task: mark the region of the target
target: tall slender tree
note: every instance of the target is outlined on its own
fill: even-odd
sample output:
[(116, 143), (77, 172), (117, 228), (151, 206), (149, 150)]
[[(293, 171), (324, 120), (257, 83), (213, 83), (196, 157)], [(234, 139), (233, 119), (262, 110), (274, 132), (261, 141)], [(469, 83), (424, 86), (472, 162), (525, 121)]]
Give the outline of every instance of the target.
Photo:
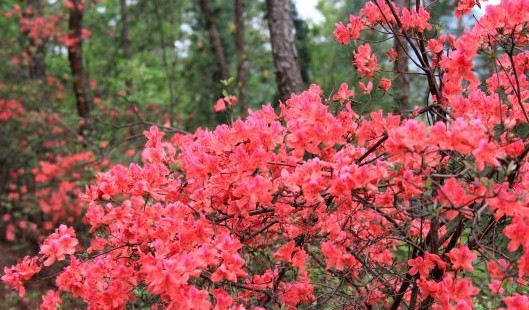
[[(122, 47), (123, 55), (127, 61), (132, 57), (132, 53), (130, 37), (129, 28), (129, 20), (127, 0), (120, 0), (121, 24), (121, 35), (122, 43), (121, 41)], [(128, 76), (125, 81), (125, 85), (128, 92), (130, 92), (132, 87), (132, 80)]]
[(216, 21), (215, 21), (213, 13), (211, 9), (209, 0), (200, 0), (199, 2), (200, 8), (204, 16), (206, 28), (211, 42), (211, 47), (212, 51), (215, 56), (216, 64), (217, 62), (219, 76), (221, 80), (227, 80), (229, 76), (229, 72), (224, 50)]
[(300, 67), (298, 61), (298, 54), (295, 42), (295, 38), (294, 25), (291, 12), (291, 5), (290, 0), (266, 0), (267, 7), (268, 19), (273, 58), (276, 74), (276, 81), (278, 88), (279, 97), (282, 101), (289, 97), (293, 93), (297, 93), (303, 89), (303, 82)]
[(80, 134), (84, 134), (88, 130), (90, 130), (89, 117), (92, 107), (91, 102), (89, 98), (87, 80), (83, 63), (82, 44), (83, 46), (83, 17), (84, 1), (78, 0), (72, 0), (69, 9), (69, 31), (67, 49), (68, 47), (68, 57), (73, 79), (73, 88), (76, 100), (78, 115), (84, 120), (79, 128)]
[[(406, 39), (402, 36), (395, 36), (394, 45), (397, 55), (394, 65), (394, 70), (395, 74), (394, 85), (395, 99), (398, 110), (402, 115), (408, 115), (411, 111), (409, 100), (410, 83), (407, 76), (408, 66), (407, 44)], [(406, 7), (406, 0), (395, 0), (395, 4), (400, 7)]]
[[(154, 7), (160, 38), (160, 43), (162, 54), (163, 65), (167, 82), (167, 86), (169, 93), (169, 104), (167, 108), (169, 116), (173, 113), (173, 108), (176, 103), (176, 97), (174, 93), (173, 80), (173, 74), (172, 65), (168, 57), (166, 47), (167, 43), (165, 31), (163, 25), (162, 3), (158, 0), (153, 0)], [(171, 126), (174, 119), (170, 118)]]
[(237, 62), (237, 81), (238, 97), (241, 111), (241, 115), (245, 113), (247, 109), (247, 105), (245, 95), (246, 74), (245, 69), (245, 36), (244, 13), (244, 0), (234, 0), (235, 13), (236, 31), (236, 49), (238, 57)]

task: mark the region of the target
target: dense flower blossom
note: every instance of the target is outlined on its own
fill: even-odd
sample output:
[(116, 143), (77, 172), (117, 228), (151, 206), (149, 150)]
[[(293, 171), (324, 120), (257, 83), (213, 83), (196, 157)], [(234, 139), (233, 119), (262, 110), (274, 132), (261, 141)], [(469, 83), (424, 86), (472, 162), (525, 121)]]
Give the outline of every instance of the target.
[(25, 112), (23, 107), (19, 102), (14, 100), (10, 100), (0, 99), (0, 121), (6, 121), (10, 119), (19, 117)]
[(41, 266), (38, 262), (38, 258), (26, 256), (21, 263), (11, 267), (4, 267), (4, 274), (1, 278), (7, 285), (17, 290), (18, 290), (20, 297), (24, 297), (26, 293), (23, 283), (24, 282), (30, 279), (37, 273), (41, 270)]
[(61, 299), (57, 291), (51, 290), (49, 290), (46, 294), (42, 296), (42, 300), (43, 300), (40, 306), (40, 310), (54, 310), (58, 309), (59, 306), (60, 308)]
[(387, 2), (384, 0), (376, 0), (375, 2), (371, 1), (367, 2), (364, 7), (360, 11), (361, 16), (365, 17), (367, 23), (373, 25), (379, 23), (383, 24), (395, 22), (395, 17), (392, 13), (390, 6), (388, 4), (392, 5), (394, 10), (398, 13), (399, 7), (395, 6), (393, 2)]
[(349, 17), (349, 22), (346, 26), (341, 22), (336, 24), (335, 29), (333, 33), (337, 41), (342, 44), (347, 45), (349, 44), (351, 40), (356, 40), (360, 37), (360, 33), (363, 27), (363, 22), (361, 18), (357, 16), (351, 15)]
[(350, 35), (352, 40), (356, 40), (360, 38), (360, 33), (363, 29), (364, 23), (361, 17), (357, 16), (351, 14), (350, 16), (349, 14), (349, 20), (348, 27), (350, 31)]
[(373, 77), (376, 70), (378, 70), (377, 56), (372, 53), (370, 45), (367, 43), (358, 47), (358, 51), (355, 53), (353, 62), (356, 67), (361, 75), (367, 77)]
[(75, 248), (78, 244), (75, 232), (72, 227), (68, 227), (61, 224), (55, 231), (55, 232), (48, 237), (43, 243), (40, 248), (40, 254), (42, 254), (45, 259), (44, 266), (48, 266), (52, 264), (56, 261), (60, 261), (65, 259), (66, 255), (70, 255), (75, 253)]
[(430, 271), (434, 266), (434, 265), (431, 261), (426, 260), (422, 257), (418, 257), (414, 259), (410, 259), (407, 264), (411, 267), (409, 271), (409, 275), (414, 275), (419, 274), (421, 278), (426, 278), (428, 275)]
[(503, 308), (501, 309), (512, 310), (525, 310), (529, 309), (529, 297), (525, 295), (515, 294), (513, 296), (507, 297), (503, 300), (507, 306), (507, 308)]
[[(317, 84), (281, 103), (277, 113), (270, 104), (248, 113), (248, 117), (211, 129), (198, 129), (194, 134), (168, 136), (154, 126), (143, 134), (148, 138), (139, 163), (112, 166), (107, 172), (99, 173), (94, 184), (87, 187), (82, 199), (89, 205), (85, 218), (93, 234), (88, 249), (74, 256), (79, 245), (74, 231), (63, 224), (43, 242), (39, 255), (4, 270), (3, 281), (24, 295), (24, 281), (57, 260), (67, 260), (56, 280), (57, 290), (43, 296), (43, 310), (60, 302), (59, 294), (67, 293), (86, 302), (90, 309), (118, 309), (147, 300), (154, 309), (192, 309), (297, 308), (326, 301), (375, 308), (401, 308), (405, 305), (436, 309), (469, 309), (482, 307), (482, 298), (506, 309), (523, 309), (527, 303), (523, 280), (529, 273), (529, 242), (526, 237), (529, 226), (529, 182), (528, 141), (523, 129), (529, 121), (527, 113), (529, 58), (526, 51), (529, 0), (503, 0), (502, 6), (489, 6), (480, 22), (456, 39), (446, 36), (421, 38), (418, 46), (431, 97), (427, 106), (415, 109), (412, 118), (375, 111), (360, 117), (351, 107), (353, 91), (346, 82), (328, 99)], [(402, 35), (421, 37), (430, 28), (427, 9), (398, 8), (390, 1), (368, 2), (357, 16), (351, 15), (348, 25), (338, 24), (334, 34), (341, 44), (357, 40), (364, 29), (386, 26)], [(386, 95), (393, 91), (389, 78), (380, 77), (377, 57), (367, 42), (355, 49), (353, 63), (363, 79), (357, 86), (372, 99), (382, 92), (372, 93), (375, 80)], [(478, 54), (492, 50), (499, 54), (492, 63), (502, 69), (483, 80), (478, 79), (474, 61)], [(36, 176), (45, 183), (61, 168), (56, 163), (42, 162)], [(457, 16), (466, 12), (476, 1), (458, 1)], [(235, 99), (221, 98), (219, 109), (235, 104)], [(63, 190), (73, 186), (63, 183)]]
[(432, 27), (428, 22), (430, 15), (424, 8), (423, 6), (420, 6), (418, 10), (412, 9), (411, 11), (406, 8), (401, 8), (401, 15), (400, 20), (402, 24), (402, 29), (404, 30), (415, 29), (419, 32), (423, 32), (426, 30), (430, 30)]
[(467, 246), (460, 246), (462, 247), (452, 249), (447, 255), (450, 259), (453, 264), (452, 267), (454, 270), (460, 268), (467, 271), (473, 271), (474, 269), (472, 263), (477, 257), (477, 255), (473, 253), (469, 250)]

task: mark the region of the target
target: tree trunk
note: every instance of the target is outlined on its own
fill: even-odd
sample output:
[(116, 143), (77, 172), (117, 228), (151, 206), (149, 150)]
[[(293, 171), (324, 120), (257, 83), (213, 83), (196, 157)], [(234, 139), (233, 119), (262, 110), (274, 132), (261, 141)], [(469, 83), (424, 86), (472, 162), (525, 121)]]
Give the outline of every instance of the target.
[[(129, 27), (128, 13), (127, 0), (120, 0), (121, 22), (121, 26), (122, 26), (121, 30), (122, 46), (123, 55), (127, 61), (132, 57), (131, 42), (130, 40)], [(127, 94), (130, 93), (132, 86), (132, 82), (129, 77), (125, 81), (126, 91), (127, 89)]]
[[(168, 115), (172, 115), (174, 111), (174, 106), (176, 102), (173, 85), (173, 76), (170, 61), (168, 58), (166, 50), (166, 39), (163, 24), (162, 3), (158, 0), (154, 0), (153, 3), (154, 3), (155, 13), (157, 20), (160, 38), (160, 42), (162, 53), (162, 57), (164, 69), (166, 76), (167, 84), (169, 92), (169, 98), (170, 102), (167, 111)], [(170, 125), (173, 126), (173, 119), (172, 116), (169, 120)], [(170, 40), (170, 42), (174, 42), (174, 40)]]
[[(31, 79), (40, 79), (46, 77), (45, 62), (45, 42), (37, 42), (26, 33), (25, 33), (28, 38), (29, 44), (26, 51), (29, 56), (29, 75)], [(23, 18), (30, 19), (35, 17), (35, 13), (40, 13), (41, 9), (41, 0), (23, 0), (26, 8), (23, 12)]]
[(245, 40), (245, 36), (244, 15), (243, 0), (234, 0), (235, 11), (236, 33), (236, 50), (238, 55), (237, 72), (237, 78), (238, 100), (240, 107), (242, 116), (247, 112), (247, 107), (245, 95), (245, 86), (246, 82), (245, 71), (245, 59), (246, 57), (244, 48)]
[(83, 42), (82, 37), (83, 7), (82, 1), (78, 0), (71, 0), (73, 6), (69, 9), (70, 13), (69, 20), (69, 44), (67, 44), (68, 50), (68, 57), (73, 78), (73, 89), (75, 94), (78, 114), (83, 120), (83, 121), (79, 129), (81, 135), (90, 129), (89, 121), (88, 118), (92, 108), (87, 91), (88, 87), (83, 64), (82, 51), (82, 46)]
[(295, 32), (295, 44), (297, 49), (298, 55), (298, 63), (300, 67), (302, 81), (304, 85), (309, 85), (310, 83), (309, 68), (310, 70), (310, 58), (309, 37), (309, 33), (310, 31), (306, 21), (300, 17), (297, 10), (293, 0), (290, 0), (291, 14), (294, 26)]
[(210, 8), (208, 0), (199, 0), (200, 7), (205, 19), (206, 28), (208, 32), (211, 42), (211, 48), (216, 60), (219, 72), (219, 76), (221, 80), (227, 80), (229, 75), (228, 67), (225, 56), (224, 50), (222, 44), (221, 39), (216, 23), (214, 19), (213, 14)]
[[(412, 111), (409, 101), (409, 91), (410, 87), (408, 78), (407, 76), (408, 68), (407, 43), (405, 38), (401, 36), (396, 36), (394, 42), (395, 49), (397, 53), (397, 57), (395, 61), (394, 68), (395, 77), (393, 85), (393, 90), (395, 95), (395, 99), (398, 106), (398, 111), (404, 116), (410, 115)], [(406, 7), (406, 0), (395, 0), (395, 4), (399, 7)]]
[(273, 57), (276, 74), (276, 81), (278, 88), (279, 96), (281, 100), (285, 100), (289, 98), (291, 94), (300, 92), (304, 86), (302, 80), (301, 72), (298, 60), (298, 55), (295, 42), (294, 26), (291, 13), (290, 0), (267, 0), (268, 21), (270, 33)]

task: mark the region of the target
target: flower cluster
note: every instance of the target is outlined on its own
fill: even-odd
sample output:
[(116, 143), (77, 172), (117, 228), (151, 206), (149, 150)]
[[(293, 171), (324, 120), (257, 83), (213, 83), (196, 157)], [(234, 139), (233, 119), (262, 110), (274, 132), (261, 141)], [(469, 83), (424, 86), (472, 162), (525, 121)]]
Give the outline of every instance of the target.
[[(529, 242), (526, 237), (529, 226), (529, 137), (519, 128), (528, 125), (527, 41), (529, 14), (529, 0), (504, 0), (501, 6), (489, 6), (481, 22), (458, 38), (420, 38), (429, 29), (427, 8), (399, 8), (390, 1), (367, 2), (357, 18), (352, 18), (348, 26), (339, 25), (335, 34), (340, 44), (357, 39), (360, 27), (399, 27), (398, 32), (412, 41), (419, 37), (417, 57), (421, 60), (432, 100), (427, 107), (415, 109), (411, 118), (376, 111), (360, 117), (353, 108), (359, 103), (346, 83), (328, 101), (317, 84), (281, 103), (278, 114), (269, 104), (228, 125), (168, 137), (155, 126), (144, 132), (147, 140), (140, 164), (116, 165), (98, 174), (96, 182), (87, 188), (81, 198), (89, 205), (85, 218), (92, 234), (89, 247), (80, 252), (74, 230), (61, 225), (42, 245), (40, 255), (5, 269), (4, 282), (24, 294), (23, 284), (42, 268), (64, 259), (66, 265), (56, 279), (57, 290), (43, 296), (43, 309), (60, 302), (60, 294), (67, 293), (86, 302), (90, 309), (121, 309), (129, 305), (169, 309), (262, 309), (278, 307), (293, 309), (305, 304), (359, 305), (366, 308), (459, 309), (494, 306), (512, 310), (525, 307), (528, 299), (524, 286), (529, 275)], [(354, 65), (369, 82), (359, 85), (364, 92), (371, 91), (379, 66), (369, 44), (360, 45), (354, 54)], [(473, 61), (480, 52), (509, 43), (514, 48), (504, 49), (494, 62), (499, 70), (481, 82), (475, 74)], [(391, 80), (381, 78), (379, 88), (390, 92)]]

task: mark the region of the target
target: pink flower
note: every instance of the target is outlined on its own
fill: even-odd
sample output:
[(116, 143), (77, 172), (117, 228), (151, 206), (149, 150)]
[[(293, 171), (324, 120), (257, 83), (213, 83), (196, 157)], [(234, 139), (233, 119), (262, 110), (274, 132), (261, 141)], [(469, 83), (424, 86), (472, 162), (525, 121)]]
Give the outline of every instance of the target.
[(40, 310), (56, 310), (58, 305), (61, 303), (61, 299), (58, 292), (53, 290), (49, 290), (46, 294), (42, 296), (42, 302), (40, 306)]
[(428, 43), (426, 49), (436, 54), (442, 52), (443, 48), (443, 41), (439, 40), (431, 39), (427, 41), (429, 42)]
[(351, 40), (356, 40), (360, 37), (360, 33), (363, 27), (363, 22), (361, 18), (354, 15), (349, 15), (349, 22), (346, 26), (341, 22), (336, 24), (335, 30), (334, 30), (333, 34), (338, 42), (345, 45), (349, 44)]
[(395, 49), (394, 48), (390, 48), (390, 49), (387, 53), (386, 55), (388, 60), (391, 61), (395, 61), (398, 57), (398, 55)]
[(351, 39), (355, 40), (359, 39), (361, 30), (362, 30), (363, 26), (364, 25), (362, 20), (361, 17), (356, 16), (354, 15), (350, 15), (349, 18), (349, 24), (347, 25), (349, 29), (350, 33)]
[(221, 112), (226, 110), (226, 106), (225, 102), (223, 98), (221, 98), (217, 100), (217, 101), (213, 107), (213, 108), (215, 112)]
[(353, 96), (354, 96), (354, 91), (353, 89), (349, 90), (348, 87), (347, 83), (342, 83), (337, 93), (333, 95), (332, 99), (334, 100), (338, 100), (342, 102)]
[(474, 269), (472, 263), (477, 257), (477, 255), (470, 251), (467, 246), (460, 246), (459, 248), (455, 248), (450, 251), (447, 255), (450, 259), (453, 264), (452, 267), (454, 269), (458, 269), (460, 268), (467, 271), (473, 271)]
[(515, 309), (522, 310), (529, 309), (528, 305), (529, 303), (529, 297), (526, 295), (521, 295), (517, 293), (512, 296), (508, 297), (507, 297), (503, 299), (508, 308), (506, 309), (509, 310), (517, 310)]
[(144, 131), (144, 135), (147, 137), (148, 141), (146, 144), (146, 147), (155, 147), (161, 143), (162, 138), (165, 134), (159, 130), (157, 126), (151, 126), (149, 130), (150, 131)]
[(379, 88), (381, 88), (384, 92), (385, 94), (388, 91), (392, 84), (391, 80), (390, 80), (387, 78), (382, 78), (380, 81)]
[(362, 82), (359, 82), (359, 87), (363, 92), (364, 94), (368, 94), (372, 91), (373, 85), (372, 81), (370, 81), (366, 84)]
[(366, 44), (359, 46), (357, 52), (355, 53), (353, 63), (357, 68), (360, 74), (364, 77), (373, 77), (376, 70), (378, 70), (377, 56), (373, 54), (370, 46), (367, 42)]
[(350, 34), (346, 26), (341, 22), (336, 24), (336, 27), (333, 33), (336, 39), (336, 41), (342, 44), (347, 45), (349, 44), (351, 39)]
[(466, 14), (470, 13), (472, 9), (476, 4), (476, 0), (459, 0), (455, 2), (457, 2), (457, 6), (455, 11), (454, 14), (456, 17), (457, 18), (461, 18), (461, 16)]
[(435, 265), (430, 261), (426, 260), (422, 257), (416, 257), (415, 259), (411, 259), (407, 262), (410, 267), (409, 274), (412, 275), (419, 273), (420, 277), (425, 279), (428, 275), (430, 271)]
[(49, 266), (53, 264), (56, 260), (59, 261), (64, 260), (66, 255), (71, 255), (75, 253), (75, 247), (78, 243), (74, 229), (65, 225), (61, 224), (58, 229), (45, 240), (40, 249), (40, 254), (43, 254), (43, 258), (47, 259), (43, 262), (44, 266)]
[(12, 288), (18, 290), (20, 297), (24, 297), (26, 293), (25, 289), (23, 286), (23, 282), (30, 279), (37, 273), (41, 270), (41, 266), (37, 264), (38, 260), (38, 257), (31, 258), (28, 256), (26, 256), (21, 263), (11, 267), (4, 267), (4, 274), (1, 278), (2, 281)]
[(499, 163), (498, 158), (504, 157), (505, 154), (501, 148), (499, 148), (497, 144), (493, 142), (489, 142), (485, 139), (479, 140), (479, 146), (472, 152), (475, 157), (477, 170), (480, 171), (484, 169), (486, 162), (492, 166), (496, 167), (500, 166), (500, 161)]
[(402, 8), (401, 13), (402, 14), (401, 19), (402, 26), (403, 30), (415, 29), (419, 32), (423, 32), (432, 28), (428, 21), (431, 15), (425, 10), (423, 6), (421, 6), (417, 12), (414, 8), (410, 11), (406, 8)]
[(236, 96), (228, 96), (223, 98), (225, 102), (229, 104), (231, 106), (235, 105), (236, 103), (237, 105), (238, 99)]

